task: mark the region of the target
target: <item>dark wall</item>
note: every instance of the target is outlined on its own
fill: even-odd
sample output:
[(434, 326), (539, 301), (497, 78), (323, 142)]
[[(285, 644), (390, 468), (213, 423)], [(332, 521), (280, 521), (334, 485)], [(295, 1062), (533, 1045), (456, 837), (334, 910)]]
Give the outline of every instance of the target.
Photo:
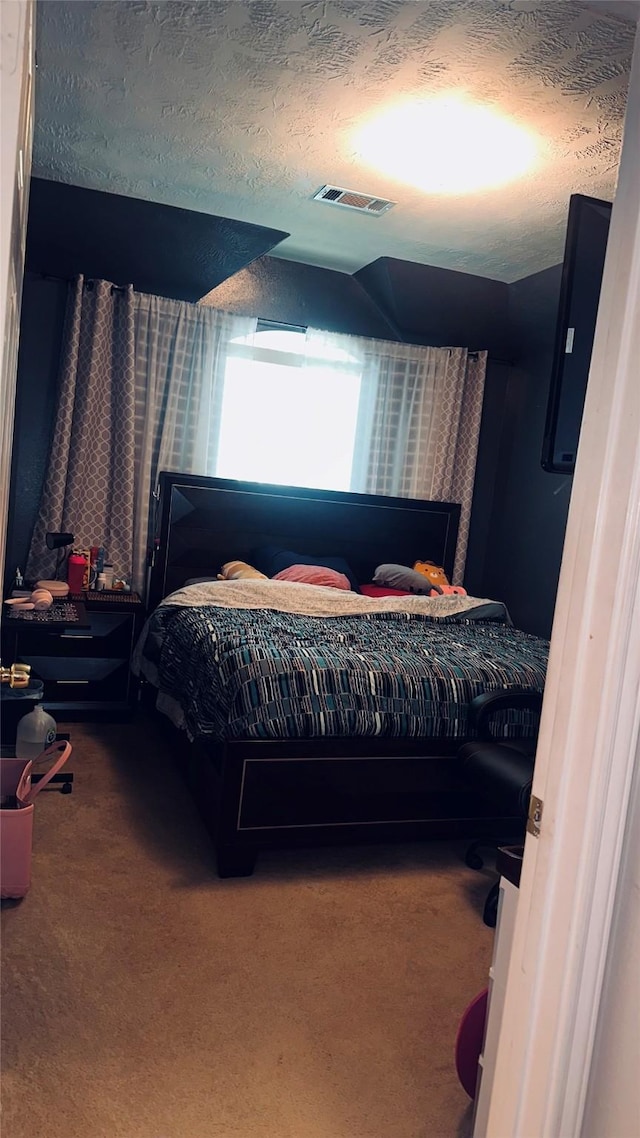
[(489, 351), (491, 357), (506, 361), (509, 355), (508, 287), (505, 283), (463, 273), (382, 257), (352, 276), (265, 255), (221, 284), (206, 297), (207, 302), (220, 309), (286, 323), (316, 327), (324, 330), (438, 346), (461, 346)]
[(221, 310), (299, 326), (309, 326), (332, 332), (395, 340), (402, 338), (399, 331), (352, 275), (264, 255), (208, 293), (205, 302)]
[(407, 342), (424, 343), (434, 346), (463, 346), (473, 350), (478, 349), (487, 350), (494, 359), (507, 360), (509, 355), (508, 289), (506, 283), (474, 275), (386, 257), (379, 259), (359, 271), (355, 277), (386, 314), (391, 323), (400, 330), (401, 338)]
[(469, 594), (479, 596), (500, 596), (485, 591), (486, 556), (492, 522), (498, 472), (498, 459), (504, 427), (505, 400), (510, 376), (510, 365), (489, 359), (486, 372), (482, 419), (479, 439), (472, 507), (470, 522), (464, 584)]
[(7, 576), (12, 578), (17, 566), (24, 570), (31, 535), (35, 521), (47, 464), (56, 400), (57, 381), (68, 287), (64, 281), (46, 279), (26, 272), (23, 287), (10, 493), (6, 564)]
[(541, 636), (550, 636), (571, 488), (571, 477), (543, 472), (541, 465), (541, 453), (552, 364), (562, 266), (555, 266), (509, 286), (509, 311), (514, 357), (505, 388), (493, 505), (488, 531), (483, 578), (485, 595), (498, 597), (505, 601), (517, 626)]

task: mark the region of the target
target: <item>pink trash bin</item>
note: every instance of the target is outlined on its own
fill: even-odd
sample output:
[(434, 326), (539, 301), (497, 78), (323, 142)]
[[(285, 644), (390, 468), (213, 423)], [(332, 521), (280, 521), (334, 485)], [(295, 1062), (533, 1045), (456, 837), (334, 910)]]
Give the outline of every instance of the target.
[[(28, 892), (31, 882), (31, 872), (34, 800), (38, 794), (67, 761), (72, 749), (68, 742), (62, 741), (53, 744), (39, 755), (35, 761), (16, 758), (0, 758), (0, 794), (1, 798), (0, 811), (0, 895), (2, 899), (23, 897)], [(59, 755), (39, 782), (32, 786), (31, 777), (34, 762), (41, 762), (47, 756)]]

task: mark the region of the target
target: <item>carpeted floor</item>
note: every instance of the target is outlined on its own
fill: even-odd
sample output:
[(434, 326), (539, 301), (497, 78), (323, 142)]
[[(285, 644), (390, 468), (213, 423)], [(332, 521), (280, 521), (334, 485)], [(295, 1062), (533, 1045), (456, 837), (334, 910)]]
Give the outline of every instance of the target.
[(142, 719), (131, 725), (72, 724), (74, 794), (43, 792), (37, 804), (32, 889), (25, 901), (3, 905), (2, 1034), (4, 1138), (467, 1138), (472, 1108), (454, 1073), (453, 1050), (458, 1021), (467, 1003), (486, 983), (493, 936), (479, 916), (489, 879), (464, 867), (459, 843), (263, 854), (253, 879), (218, 880), (210, 845), (193, 805), (169, 759), (162, 733), (153, 721)]

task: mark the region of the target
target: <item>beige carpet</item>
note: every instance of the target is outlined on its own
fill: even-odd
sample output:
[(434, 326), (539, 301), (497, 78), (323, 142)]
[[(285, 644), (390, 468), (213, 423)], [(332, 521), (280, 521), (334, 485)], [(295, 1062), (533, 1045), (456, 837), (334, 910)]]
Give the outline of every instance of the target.
[(168, 756), (161, 730), (145, 719), (134, 725), (71, 725), (76, 780), (72, 796), (43, 792), (37, 805), (32, 890), (23, 902), (3, 906), (2, 1138), (461, 1138), (469, 1133), (471, 1108), (454, 1072), (453, 1050), (458, 1020), (467, 1003), (486, 983), (493, 936), (479, 917), (489, 878), (465, 868), (459, 843), (263, 854), (253, 879), (217, 880), (208, 838)]

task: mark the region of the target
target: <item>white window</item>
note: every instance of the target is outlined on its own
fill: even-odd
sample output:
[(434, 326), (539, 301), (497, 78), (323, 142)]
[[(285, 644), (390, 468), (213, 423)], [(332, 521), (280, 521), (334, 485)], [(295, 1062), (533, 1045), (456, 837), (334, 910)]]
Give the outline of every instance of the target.
[(257, 332), (231, 341), (225, 372), (215, 470), (216, 476), (245, 480), (328, 489), (349, 490), (351, 484), (361, 384), (361, 364), (345, 351), (328, 343), (310, 345), (303, 332), (276, 329)]

